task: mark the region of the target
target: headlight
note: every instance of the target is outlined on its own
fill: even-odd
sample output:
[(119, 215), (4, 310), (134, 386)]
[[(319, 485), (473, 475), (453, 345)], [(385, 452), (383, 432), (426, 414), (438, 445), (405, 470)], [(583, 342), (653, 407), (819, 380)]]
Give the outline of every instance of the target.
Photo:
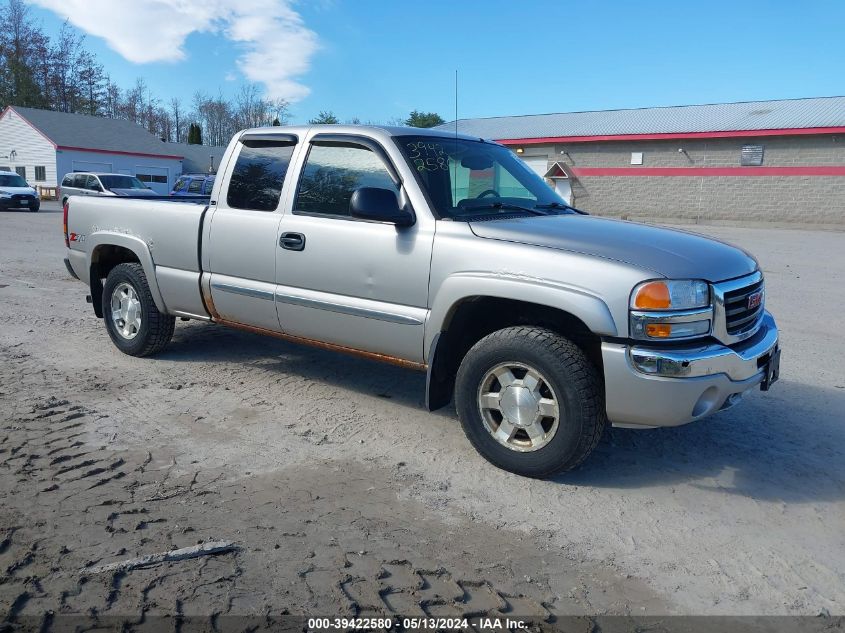
[(712, 326), (713, 311), (710, 299), (710, 288), (707, 282), (699, 280), (656, 280), (642, 283), (633, 290), (630, 300), (630, 334), (632, 338), (651, 340), (684, 339), (701, 337), (709, 334)]
[(0, 196), (5, 197), (10, 197), (12, 194), (9, 192), (2, 190), (0, 190)]
[(709, 283), (699, 280), (658, 280), (643, 283), (637, 286), (632, 293), (630, 307), (639, 310), (680, 310), (707, 307), (710, 303)]

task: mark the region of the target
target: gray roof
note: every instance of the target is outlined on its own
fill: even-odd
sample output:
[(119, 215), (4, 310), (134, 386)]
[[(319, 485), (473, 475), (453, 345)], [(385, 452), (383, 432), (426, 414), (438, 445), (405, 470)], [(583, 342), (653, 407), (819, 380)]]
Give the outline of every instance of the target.
[(125, 152), (181, 157), (182, 154), (173, 150), (172, 144), (167, 144), (135, 123), (125, 120), (15, 106), (10, 107), (58, 146)]
[[(800, 128), (845, 127), (845, 96), (800, 99), (648, 108), (513, 116), (458, 120), (458, 131), (475, 136), (500, 140), (529, 138), (730, 131), (744, 131)], [(454, 131), (455, 121), (437, 127)]]
[(202, 173), (208, 173), (213, 163), (213, 171), (216, 172), (219, 168), (226, 147), (199, 145), (191, 145), (179, 143), (166, 143), (166, 153), (184, 156), (183, 160), (182, 173), (186, 174), (193, 173), (197, 174)]

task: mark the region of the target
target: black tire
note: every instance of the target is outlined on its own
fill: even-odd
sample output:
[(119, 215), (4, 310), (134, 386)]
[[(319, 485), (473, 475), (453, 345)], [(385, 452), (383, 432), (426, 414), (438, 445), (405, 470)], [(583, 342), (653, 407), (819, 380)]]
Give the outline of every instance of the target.
[(33, 205), (29, 208), (31, 212), (38, 212), (40, 209), (40, 201), (36, 200)]
[[(465, 434), (480, 454), (497, 467), (521, 475), (536, 478), (544, 478), (576, 468), (587, 458), (597, 445), (607, 425), (602, 384), (597, 370), (578, 346), (556, 332), (541, 327), (515, 326), (494, 332), (477, 342), (464, 357), (456, 377), (455, 398), (456, 406)], [(533, 367), (543, 375), (556, 395), (560, 412), (558, 428), (546, 445), (528, 452), (519, 452), (500, 443), (485, 426), (477, 398), (485, 374), (498, 365), (512, 362)]]
[[(128, 355), (139, 357), (154, 355), (162, 351), (168, 344), (173, 334), (175, 326), (175, 317), (159, 312), (152, 297), (143, 267), (138, 263), (124, 263), (116, 266), (111, 270), (104, 284), (102, 300), (104, 319), (109, 336), (117, 348)], [(133, 338), (128, 339), (119, 332), (118, 327), (111, 315), (111, 298), (116, 288), (124, 283), (130, 285), (134, 290), (140, 303), (141, 324)]]

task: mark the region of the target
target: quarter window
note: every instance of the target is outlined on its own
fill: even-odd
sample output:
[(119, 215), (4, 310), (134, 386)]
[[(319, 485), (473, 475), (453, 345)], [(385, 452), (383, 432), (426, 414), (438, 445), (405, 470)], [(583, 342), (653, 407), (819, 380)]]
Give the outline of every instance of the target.
[(229, 181), (227, 196), (227, 203), (230, 208), (261, 211), (274, 211), (278, 205), (283, 184), (295, 144), (285, 141), (248, 140), (243, 142), (240, 152)]
[(301, 176), (294, 206), (294, 213), (302, 213), (341, 216), (350, 216), (349, 203), (354, 191), (362, 187), (373, 187), (389, 189), (398, 195), (399, 191), (381, 159), (370, 149), (355, 144), (337, 143), (314, 143), (311, 148)]
[(68, 174), (63, 178), (62, 182), (62, 186), (65, 187), (72, 187), (73, 185), (73, 180), (74, 176), (72, 174)]

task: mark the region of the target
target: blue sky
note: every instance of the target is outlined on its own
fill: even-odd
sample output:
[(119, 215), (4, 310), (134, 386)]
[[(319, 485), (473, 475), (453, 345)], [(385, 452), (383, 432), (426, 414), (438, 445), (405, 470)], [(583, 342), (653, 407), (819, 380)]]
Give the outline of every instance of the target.
[[(283, 0), (238, 0), (237, 7), (253, 5), (257, 14), (278, 3), (281, 18), (297, 38), (303, 33), (310, 38), (285, 50), (279, 36), (265, 33), (245, 16), (239, 42), (218, 24), (185, 27), (182, 60), (134, 63), (112, 49), (96, 33), (98, 25), (81, 25), (90, 47), (119, 84), (128, 88), (140, 75), (162, 101), (176, 95), (188, 103), (196, 90), (232, 95), (244, 79), (243, 55), (256, 50), (267, 63), (247, 65), (268, 92), (292, 96), (292, 122), (303, 122), (321, 110), (333, 110), (339, 118), (384, 121), (405, 115), (413, 109), (438, 112), (448, 120), (454, 115), (454, 70), (459, 70), (459, 114), (468, 117), (836, 95), (845, 94), (844, 2), (634, 2), (428, 1), (323, 0), (290, 3)], [(156, 18), (144, 27), (143, 49), (163, 46), (162, 57), (177, 49), (168, 38), (183, 37), (162, 25), (171, 20)], [(56, 32), (63, 19), (56, 11), (75, 3), (64, 0), (38, 0), (33, 10), (48, 32)], [(126, 2), (108, 21), (115, 31), (136, 29), (141, 3)], [(227, 7), (232, 0), (211, 0), (197, 4), (214, 13), (214, 2)], [(129, 57), (144, 55), (130, 50)]]

